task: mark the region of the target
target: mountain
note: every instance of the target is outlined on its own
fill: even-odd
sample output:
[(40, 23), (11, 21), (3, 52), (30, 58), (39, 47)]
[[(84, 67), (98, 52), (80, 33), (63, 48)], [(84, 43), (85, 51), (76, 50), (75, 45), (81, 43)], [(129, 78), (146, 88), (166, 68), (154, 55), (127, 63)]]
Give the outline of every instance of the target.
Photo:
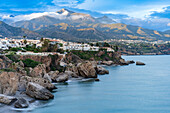
[(38, 34), (38, 33), (24, 29), (23, 28), (13, 27), (1, 21), (0, 22), (0, 35), (2, 35), (4, 37), (14, 37), (12, 38), (16, 37), (15, 38), (19, 37), (26, 36), (29, 38), (34, 38), (42, 36)]
[(107, 16), (102, 16), (104, 17), (100, 17), (96, 19), (99, 23), (108, 24), (115, 23), (117, 22)]
[(68, 40), (89, 39), (100, 40), (116, 38), (117, 39), (126, 39), (139, 40), (137, 39), (144, 40), (152, 41), (157, 40), (170, 40), (170, 33), (157, 31), (148, 29), (145, 29), (141, 27), (137, 26), (128, 25), (120, 23), (115, 23), (115, 21), (106, 16), (105, 16), (98, 18), (92, 17), (91, 15), (82, 13), (78, 13), (71, 11), (67, 9), (62, 9), (56, 12), (54, 12), (51, 16), (50, 14), (29, 20), (16, 22), (12, 24), (15, 27), (21, 27), (27, 29), (32, 30), (46, 37), (56, 38), (60, 38), (66, 40), (70, 39)]

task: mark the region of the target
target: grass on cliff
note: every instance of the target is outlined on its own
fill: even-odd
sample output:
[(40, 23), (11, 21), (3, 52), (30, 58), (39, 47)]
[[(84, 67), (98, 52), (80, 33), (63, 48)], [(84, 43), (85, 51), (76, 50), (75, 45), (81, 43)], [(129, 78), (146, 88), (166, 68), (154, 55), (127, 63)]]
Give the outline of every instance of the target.
[(25, 67), (29, 67), (33, 68), (37, 66), (37, 65), (42, 63), (35, 61), (31, 59), (26, 59), (21, 61), (23, 62)]

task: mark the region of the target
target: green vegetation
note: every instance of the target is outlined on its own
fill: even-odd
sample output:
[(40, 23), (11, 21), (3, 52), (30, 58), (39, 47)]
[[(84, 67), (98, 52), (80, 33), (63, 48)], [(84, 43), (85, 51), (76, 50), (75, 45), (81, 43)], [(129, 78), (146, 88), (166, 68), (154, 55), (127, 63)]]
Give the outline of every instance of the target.
[(92, 58), (93, 58), (98, 61), (103, 60), (107, 60), (105, 59), (112, 60), (113, 60), (113, 57), (110, 57), (108, 54), (110, 53), (105, 50), (95, 51), (78, 51), (74, 50), (70, 52), (72, 52), (72, 53), (80, 57), (81, 59), (88, 60)]
[(25, 67), (30, 67), (34, 68), (35, 67), (39, 64), (41, 63), (30, 59), (25, 59), (27, 60), (22, 60), (22, 62), (23, 62)]
[(16, 70), (10, 68), (6, 68), (4, 69), (0, 69), (0, 72), (16, 72)]
[(11, 53), (8, 55), (5, 56), (7, 57), (14, 62), (19, 62), (19, 56), (14, 53)]

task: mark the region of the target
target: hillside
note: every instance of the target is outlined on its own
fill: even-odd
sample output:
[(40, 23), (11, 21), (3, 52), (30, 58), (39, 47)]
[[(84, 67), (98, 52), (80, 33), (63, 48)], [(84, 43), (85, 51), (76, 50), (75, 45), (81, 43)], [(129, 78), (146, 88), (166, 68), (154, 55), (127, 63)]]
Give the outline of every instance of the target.
[(170, 33), (168, 32), (163, 32), (147, 29), (142, 28), (142, 27), (123, 24), (119, 23), (115, 23), (115, 21), (114, 21), (106, 16), (105, 16), (98, 18), (92, 17), (92, 16), (88, 14), (78, 13), (65, 9), (61, 9), (61, 10), (56, 12), (55, 11), (53, 15), (47, 15), (32, 19), (32, 20), (25, 21), (21, 21), (11, 24), (15, 27), (21, 27), (27, 29), (32, 30), (41, 34), (45, 37), (58, 38), (60, 38), (66, 40), (70, 39), (74, 41), (76, 39), (80, 39), (84, 40), (89, 39), (101, 40), (108, 39), (122, 39), (145, 40), (149, 41), (160, 40), (170, 40)]
[(4, 37), (13, 37), (18, 38), (16, 37), (28, 36), (26, 37), (31, 38), (39, 37), (42, 36), (37, 33), (36, 32), (27, 30), (22, 28), (14, 27), (11, 26), (1, 21), (0, 22), (0, 35), (2, 35)]

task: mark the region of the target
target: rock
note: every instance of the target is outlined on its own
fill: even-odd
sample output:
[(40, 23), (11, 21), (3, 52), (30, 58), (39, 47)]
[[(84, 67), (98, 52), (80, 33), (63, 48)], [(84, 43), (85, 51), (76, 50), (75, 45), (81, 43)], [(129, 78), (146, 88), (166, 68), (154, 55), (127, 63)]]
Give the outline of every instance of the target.
[(71, 71), (75, 73), (75, 74), (79, 76), (79, 74), (78, 69), (76, 65), (70, 63), (67, 67), (66, 70), (67, 71)]
[(36, 99), (43, 100), (47, 100), (55, 98), (54, 97), (54, 95), (52, 93), (42, 86), (38, 84), (30, 82), (30, 84), (29, 82), (26, 90), (26, 94), (31, 97)]
[(0, 75), (0, 94), (10, 95), (14, 95), (18, 89), (19, 77), (18, 73), (14, 72), (2, 72)]
[(109, 71), (104, 68), (100, 66), (97, 66), (97, 74), (101, 75), (108, 74), (109, 74)]
[(125, 61), (129, 64), (132, 64), (136, 62), (132, 60), (130, 61)]
[(40, 64), (38, 65), (34, 68), (33, 69), (30, 73), (30, 76), (33, 77), (42, 77), (43, 78), (46, 73), (46, 68), (45, 64)]
[(57, 89), (54, 84), (53, 84), (48, 80), (43, 78), (37, 77), (22, 76), (20, 79), (20, 83), (19, 88), (20, 91), (25, 91), (27, 86), (29, 82), (32, 82), (40, 85), (51, 91), (54, 89)]
[(51, 77), (47, 74), (45, 74), (43, 78), (51, 82), (52, 82), (52, 81)]
[(17, 108), (28, 108), (29, 106), (28, 102), (26, 102), (28, 101), (23, 98), (17, 98), (19, 99), (15, 102), (14, 107)]
[(89, 62), (86, 62), (78, 64), (77, 68), (79, 73), (79, 76), (86, 78), (97, 78), (97, 74), (96, 71), (93, 66), (91, 62), (87, 61)]
[(58, 77), (59, 71), (50, 71), (48, 74), (53, 82), (55, 82), (57, 77)]
[(136, 65), (145, 65), (145, 63), (138, 61), (137, 60)]
[(101, 64), (104, 65), (110, 66), (113, 65), (113, 61), (102, 61)]
[(1, 94), (0, 95), (0, 103), (8, 105), (10, 105), (16, 101), (17, 99), (14, 97), (8, 96)]
[(24, 67), (24, 63), (21, 61), (19, 61), (18, 64), (19, 66)]
[(69, 77), (78, 78), (78, 75), (71, 71), (65, 71), (65, 72)]
[(65, 73), (61, 73), (58, 75), (58, 79), (57, 77), (56, 82), (63, 82), (67, 81), (69, 76), (67, 76), (69, 75)]
[(4, 55), (0, 55), (0, 69), (10, 68), (12, 63), (13, 63), (9, 58)]
[(100, 81), (100, 79), (96, 78), (95, 81)]
[(120, 59), (120, 63), (118, 64), (123, 65), (129, 65), (124, 59)]

